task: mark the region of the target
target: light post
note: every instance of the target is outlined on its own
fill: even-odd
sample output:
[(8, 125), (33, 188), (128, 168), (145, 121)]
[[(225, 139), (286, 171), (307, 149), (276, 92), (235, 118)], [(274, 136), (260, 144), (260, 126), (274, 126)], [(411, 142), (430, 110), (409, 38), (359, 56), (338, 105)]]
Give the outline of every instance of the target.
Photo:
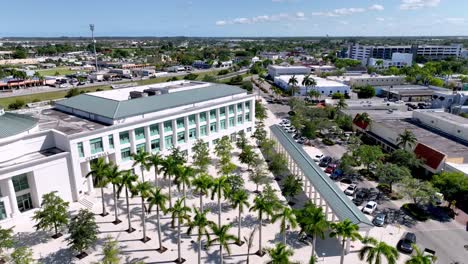
[(96, 72), (98, 72), (97, 54), (96, 51), (96, 40), (94, 38), (94, 31), (95, 27), (94, 24), (90, 24), (89, 27), (91, 31), (92, 36), (93, 48), (95, 60), (95, 64)]

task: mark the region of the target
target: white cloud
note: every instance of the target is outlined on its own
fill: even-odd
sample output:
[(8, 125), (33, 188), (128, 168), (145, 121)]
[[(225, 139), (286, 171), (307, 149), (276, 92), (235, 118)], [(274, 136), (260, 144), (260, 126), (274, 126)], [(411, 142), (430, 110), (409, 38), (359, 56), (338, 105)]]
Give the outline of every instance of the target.
[(215, 23), (218, 26), (222, 26), (236, 24), (252, 24), (281, 21), (304, 20), (308, 19), (307, 18), (303, 12), (298, 12), (294, 14), (283, 13), (271, 15), (262, 15), (249, 18), (241, 17), (243, 18), (236, 18), (229, 20), (220, 20)]
[(216, 23), (214, 23), (218, 26), (223, 26), (227, 24), (227, 21), (223, 20), (219, 20), (221, 21), (216, 21)]
[(401, 0), (400, 9), (403, 10), (414, 10), (429, 7), (434, 7), (438, 6), (441, 0)]
[(383, 11), (384, 9), (384, 7), (383, 6), (378, 4), (373, 4), (375, 5), (371, 5), (371, 6), (367, 8), (370, 10)]
[(385, 21), (385, 18), (379, 17), (377, 17), (376, 20), (381, 22)]

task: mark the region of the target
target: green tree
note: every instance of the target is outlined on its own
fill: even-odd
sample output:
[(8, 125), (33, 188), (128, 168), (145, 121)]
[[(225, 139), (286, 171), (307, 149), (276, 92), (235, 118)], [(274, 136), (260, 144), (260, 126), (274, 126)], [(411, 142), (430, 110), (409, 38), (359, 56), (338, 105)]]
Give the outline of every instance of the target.
[(18, 247), (14, 249), (13, 253), (11, 255), (11, 263), (16, 264), (30, 264), (35, 263), (33, 256), (33, 250), (27, 247), (23, 246), (22, 247)]
[(221, 217), (222, 211), (221, 200), (223, 197), (226, 198), (229, 196), (230, 192), (230, 186), (227, 181), (227, 177), (226, 176), (222, 176), (214, 179), (211, 188), (212, 186), (212, 192), (211, 199), (213, 200), (215, 196), (217, 196), (218, 210), (218, 226), (221, 226)]
[(262, 256), (265, 254), (264, 253), (262, 245), (262, 232), (263, 218), (264, 214), (270, 215), (274, 214), (273, 213), (272, 203), (268, 201), (265, 197), (260, 195), (255, 197), (253, 206), (251, 207), (249, 211), (255, 211), (258, 213), (258, 217), (259, 223), (258, 222), (259, 238), (259, 249), (257, 253), (257, 255)]
[(322, 209), (316, 206), (311, 201), (307, 201), (304, 207), (299, 210), (295, 211), (297, 220), (302, 234), (307, 234), (313, 237), (312, 244), (312, 252), (311, 256), (314, 257), (315, 255), (315, 248), (317, 236), (324, 240), (325, 236), (325, 233), (328, 229), (330, 224), (327, 220), (325, 215)]
[(177, 175), (178, 171), (179, 165), (182, 164), (176, 157), (172, 156), (168, 156), (164, 161), (162, 165), (162, 169), (164, 173), (164, 179), (168, 178), (169, 180), (169, 193), (168, 191), (169, 197), (169, 208), (172, 207), (172, 177), (176, 175)]
[(2, 260), (5, 256), (4, 254), (6, 250), (7, 250), (14, 247), (15, 243), (13, 237), (13, 228), (5, 229), (0, 226), (0, 260)]
[(61, 237), (60, 229), (68, 224), (68, 211), (69, 203), (64, 201), (61, 197), (57, 196), (55, 192), (51, 192), (43, 195), (42, 197), (41, 208), (35, 212), (32, 218), (37, 223), (34, 227), (38, 230), (43, 230), (48, 231), (54, 228), (54, 235), (51, 237), (56, 238)]
[(297, 227), (297, 223), (296, 216), (291, 208), (287, 206), (284, 206), (280, 211), (272, 215), (272, 222), (276, 223), (274, 222), (280, 221), (280, 230), (283, 236), (283, 244), (286, 245), (286, 232), (287, 226), (291, 226), (291, 228), (295, 228)]
[(120, 262), (120, 249), (118, 243), (118, 241), (114, 239), (110, 236), (108, 236), (103, 246), (102, 251), (103, 258), (102, 258), (100, 263), (105, 264), (119, 264)]
[(360, 240), (361, 236), (358, 231), (359, 229), (358, 225), (352, 223), (349, 219), (345, 219), (344, 221), (330, 224), (332, 230), (330, 233), (330, 237), (340, 237), (341, 239), (341, 243), (342, 251), (341, 255), (340, 262), (342, 264), (344, 263), (345, 245), (346, 240), (350, 239), (350, 240), (354, 241), (358, 239)]
[(96, 244), (97, 240), (97, 234), (99, 231), (98, 227), (95, 221), (95, 218), (93, 213), (85, 209), (81, 209), (76, 216), (73, 217), (69, 225), (69, 233), (70, 235), (67, 239), (69, 245), (70, 245), (72, 250), (79, 252), (78, 258), (83, 258), (87, 256), (85, 251)]
[(313, 89), (309, 91), (307, 95), (311, 98), (315, 98), (316, 100), (321, 96), (320, 92), (314, 89)]
[(273, 248), (266, 249), (271, 259), (271, 264), (288, 264), (292, 263), (289, 258), (292, 257), (294, 253), (295, 252), (291, 249), (287, 248), (286, 244), (283, 244), (279, 243)]
[(246, 144), (241, 150), (241, 152), (238, 157), (240, 162), (247, 165), (249, 171), (251, 168), (251, 166), (254, 166), (258, 160), (259, 158), (258, 154), (254, 151), (254, 148), (250, 145)]
[(134, 153), (132, 154), (132, 158), (134, 161), (132, 167), (140, 166), (140, 170), (143, 182), (145, 181), (144, 172), (145, 170), (149, 170), (151, 165), (148, 160), (150, 154), (144, 151), (140, 151), (136, 153)]
[(216, 143), (215, 148), (215, 153), (220, 160), (228, 160), (230, 161), (231, 154), (234, 148), (228, 136), (224, 136)]
[(433, 255), (429, 255), (425, 254), (423, 250), (419, 249), (417, 246), (413, 245), (414, 252), (410, 259), (405, 262), (405, 264), (434, 264), (437, 259), (437, 257)]
[(197, 208), (193, 208), (194, 216), (193, 215), (193, 220), (189, 222), (189, 227), (187, 231), (187, 234), (191, 234), (194, 229), (198, 230), (197, 236), (198, 248), (198, 263), (201, 264), (202, 239), (205, 235), (206, 236), (208, 241), (210, 241), (210, 235), (207, 229), (207, 227), (211, 226), (216, 224), (212, 221), (208, 220), (206, 215), (209, 211), (208, 210), (202, 211), (198, 210)]
[(171, 224), (173, 227), (177, 218), (177, 228), (178, 236), (177, 234), (178, 255), (177, 262), (180, 263), (182, 262), (181, 251), (181, 225), (184, 221), (185, 219), (188, 223), (190, 220), (190, 216), (188, 213), (192, 210), (188, 207), (183, 205), (184, 197), (182, 197), (175, 202), (174, 206), (168, 209), (168, 212), (172, 213), (171, 214)]
[(288, 83), (291, 93), (292, 96), (296, 96), (295, 95), (298, 91), (298, 81), (296, 76), (294, 74), (293, 77), (292, 75), (288, 81)]
[(338, 111), (344, 109), (346, 109), (348, 106), (344, 98), (339, 98), (339, 100), (336, 105), (335, 108)]
[(159, 187), (159, 183), (158, 176), (164, 162), (164, 158), (158, 153), (150, 155), (149, 155), (145, 164), (153, 167), (155, 172), (155, 183), (156, 187)]
[(211, 225), (212, 232), (215, 237), (214, 239), (210, 240), (209, 241), (208, 246), (210, 246), (214, 244), (214, 243), (218, 243), (219, 245), (220, 259), (220, 263), (223, 264), (224, 262), (223, 253), (223, 249), (225, 249), (230, 256), (231, 252), (230, 247), (229, 245), (231, 241), (233, 242), (237, 240), (237, 238), (233, 235), (229, 234), (229, 230), (231, 227), (231, 225), (227, 225), (219, 226), (215, 225)]
[(461, 205), (467, 200), (466, 195), (468, 192), (468, 178), (461, 172), (450, 172), (446, 171), (439, 174), (433, 176), (431, 182), (435, 188), (439, 189), (444, 196), (447, 201), (451, 204), (455, 201), (458, 201)]
[(265, 129), (265, 126), (263, 122), (258, 122), (256, 126), (256, 128), (252, 136), (253, 137), (257, 139), (257, 142), (261, 142), (265, 140), (267, 136), (267, 133)]
[(77, 88), (73, 88), (69, 90), (68, 89), (67, 95), (66, 93), (65, 98), (69, 98), (80, 95), (81, 93), (79, 89)]
[(417, 140), (417, 139), (413, 132), (409, 130), (406, 129), (402, 132), (404, 133), (399, 134), (397, 138), (397, 146), (401, 147), (404, 149), (410, 148), (410, 149), (416, 144)]
[(280, 174), (286, 171), (287, 169), (287, 165), (286, 157), (283, 155), (285, 154), (275, 153), (276, 154), (272, 155), (271, 160), (269, 164), (269, 168), (272, 173), (276, 174)]
[(274, 150), (276, 145), (276, 143), (273, 139), (265, 138), (265, 139), (260, 141), (260, 147), (266, 159), (267, 159), (271, 158), (274, 154)]
[(387, 160), (392, 163), (402, 167), (406, 167), (410, 169), (416, 169), (420, 167), (424, 164), (422, 160), (417, 157), (414, 152), (412, 152), (402, 149), (397, 149), (391, 153)]
[(114, 208), (115, 220), (113, 221), (114, 225), (116, 225), (122, 222), (118, 217), (118, 203), (117, 192), (116, 187), (121, 184), (123, 171), (120, 171), (118, 165), (112, 164), (112, 162), (106, 171), (106, 176), (109, 181), (112, 185), (113, 190)]
[(21, 99), (15, 99), (15, 101), (14, 102), (9, 104), (8, 107), (9, 110), (17, 110), (23, 108), (26, 104), (27, 103), (23, 100)]
[(262, 104), (260, 100), (256, 100), (255, 103), (255, 118), (260, 121), (261, 121), (265, 120), (268, 116), (266, 107)]
[(402, 179), (399, 183), (402, 193), (407, 196), (412, 200), (414, 204), (419, 205), (431, 202), (433, 195), (438, 191), (432, 185), (429, 181), (423, 181), (411, 177), (407, 177)]
[(359, 259), (363, 261), (365, 257), (367, 264), (378, 264), (382, 263), (382, 258), (386, 258), (386, 263), (391, 264), (395, 264), (399, 257), (399, 254), (396, 248), (382, 241), (378, 241), (372, 237), (365, 237), (362, 241), (364, 245), (359, 252)]
[(238, 208), (238, 234), (237, 241), (236, 243), (240, 246), (242, 245), (241, 240), (241, 236), (242, 218), (242, 214), (244, 210), (244, 207), (249, 207), (250, 205), (248, 201), (249, 200), (249, 196), (248, 192), (244, 189), (240, 189), (232, 193), (230, 200), (231, 200), (232, 206), (234, 208)]
[(197, 168), (197, 172), (203, 172), (207, 171), (209, 164), (210, 166), (211, 160), (208, 146), (209, 145), (202, 140), (203, 139), (198, 139), (194, 144), (192, 148), (193, 154), (193, 160), (192, 164)]
[(118, 186), (118, 189), (117, 194), (119, 195), (124, 187), (125, 189), (126, 206), (128, 225), (128, 229), (126, 230), (129, 234), (135, 231), (131, 224), (131, 215), (129, 199), (129, 191), (134, 192), (136, 186), (135, 185), (138, 179), (138, 176), (134, 174), (131, 170), (128, 170), (123, 172), (121, 176), (121, 180)]
[[(182, 193), (184, 198), (186, 197), (186, 187), (190, 187), (192, 179), (195, 175), (195, 171), (192, 167), (180, 165), (179, 163), (178, 168), (178, 173), (177, 173), (174, 181), (180, 193), (180, 189), (182, 188)], [(185, 198), (184, 201), (184, 206), (186, 206), (186, 203)]]
[(379, 165), (377, 168), (376, 175), (378, 175), (378, 177), (379, 181), (388, 184), (390, 188), (390, 192), (394, 191), (393, 190), (393, 184), (398, 182), (407, 177), (411, 177), (411, 174), (408, 168), (389, 163), (384, 163), (386, 164)]
[(301, 84), (306, 88), (305, 94), (308, 95), (308, 88), (310, 87), (314, 88), (317, 84), (315, 80), (309, 74), (305, 76), (304, 76), (303, 80)]
[(376, 94), (375, 88), (369, 85), (365, 85), (367, 86), (360, 87), (357, 93), (358, 94), (358, 98), (362, 99), (371, 98), (375, 96)]
[(370, 165), (378, 163), (384, 156), (384, 154), (382, 151), (381, 147), (377, 145), (373, 146), (369, 145), (361, 145), (356, 151), (356, 155), (362, 163), (366, 166), (367, 170), (371, 169), (370, 168)]
[(302, 191), (302, 180), (299, 178), (293, 175), (288, 175), (284, 180), (283, 185), (282, 192), (284, 196), (288, 199), (290, 203), (292, 203), (292, 199), (298, 194)]
[(107, 178), (106, 170), (108, 169), (109, 165), (105, 160), (104, 158), (98, 158), (97, 160), (91, 161), (91, 171), (85, 176), (88, 177), (92, 177), (95, 183), (95, 187), (99, 187), (101, 190), (102, 207), (102, 211), (101, 216), (107, 216), (108, 214), (106, 210), (104, 193), (104, 189), (107, 185), (109, 181)]
[(167, 211), (166, 205), (168, 200), (168, 196), (162, 193), (162, 192), (161, 188), (157, 187), (156, 188), (152, 188), (149, 192), (147, 198), (147, 202), (149, 203), (149, 207), (148, 211), (151, 212), (152, 206), (156, 206), (157, 225), (158, 239), (159, 245), (158, 252), (162, 253), (166, 251), (167, 250), (162, 244), (161, 226), (160, 219), (160, 214), (161, 210), (163, 212)]
[[(281, 210), (283, 207), (284, 206), (282, 201), (280, 200), (276, 190), (270, 185), (272, 184), (267, 183), (263, 189), (261, 194), (262, 194), (265, 199), (265, 201), (271, 205), (272, 211), (273, 212), (275, 212)], [(268, 218), (271, 215), (267, 215)]]
[(205, 173), (200, 173), (197, 177), (193, 179), (192, 184), (195, 188), (195, 192), (198, 193), (199, 197), (200, 205), (200, 211), (203, 211), (203, 197), (208, 194), (209, 190), (211, 190), (214, 181), (213, 177)]
[(151, 189), (153, 188), (150, 182), (138, 182), (133, 193), (133, 195), (139, 195), (141, 198), (141, 217), (143, 232), (143, 236), (141, 240), (141, 241), (145, 243), (149, 241), (150, 239), (146, 234), (146, 218), (145, 214), (146, 210), (145, 204), (145, 200), (149, 197)]
[(258, 193), (259, 193), (259, 185), (263, 185), (268, 183), (270, 180), (268, 176), (268, 174), (266, 170), (262, 164), (260, 164), (254, 168), (249, 174), (249, 180), (253, 182), (256, 186), (256, 188), (255, 192)]

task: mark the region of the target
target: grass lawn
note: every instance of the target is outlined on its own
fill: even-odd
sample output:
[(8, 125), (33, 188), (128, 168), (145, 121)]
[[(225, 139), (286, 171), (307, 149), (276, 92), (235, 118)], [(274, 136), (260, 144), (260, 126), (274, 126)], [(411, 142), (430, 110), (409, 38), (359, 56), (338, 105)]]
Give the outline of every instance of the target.
[(78, 71), (70, 70), (69, 67), (57, 67), (57, 68), (38, 70), (37, 71), (43, 76), (55, 76), (57, 71), (59, 74), (57, 75), (64, 75), (76, 73)]

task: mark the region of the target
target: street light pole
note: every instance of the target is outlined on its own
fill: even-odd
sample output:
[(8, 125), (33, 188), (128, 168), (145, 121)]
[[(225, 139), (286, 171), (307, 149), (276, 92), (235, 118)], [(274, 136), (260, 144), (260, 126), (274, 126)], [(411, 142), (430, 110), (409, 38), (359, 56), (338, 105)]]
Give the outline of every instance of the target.
[(98, 72), (97, 54), (96, 51), (96, 40), (94, 38), (94, 30), (95, 28), (94, 24), (90, 24), (89, 26), (91, 31), (92, 37), (93, 47), (95, 60), (95, 64), (96, 72)]

